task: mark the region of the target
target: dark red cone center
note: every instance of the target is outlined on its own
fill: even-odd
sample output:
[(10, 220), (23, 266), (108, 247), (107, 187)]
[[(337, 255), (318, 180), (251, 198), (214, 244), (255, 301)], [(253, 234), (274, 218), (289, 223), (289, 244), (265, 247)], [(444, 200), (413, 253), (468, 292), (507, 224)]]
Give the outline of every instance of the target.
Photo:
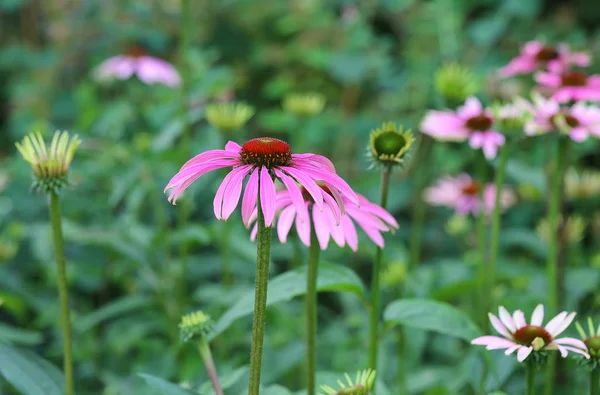
[(134, 58), (138, 58), (147, 55), (147, 51), (141, 46), (137, 45), (132, 47), (128, 49), (127, 54), (129, 56)]
[(466, 126), (470, 129), (476, 131), (484, 131), (488, 130), (491, 126), (493, 122), (492, 118), (484, 114), (479, 115), (471, 118), (466, 121)]
[(472, 181), (472, 182), (462, 187), (462, 190), (463, 194), (473, 196), (478, 195), (480, 191), (480, 186), (478, 182)]
[(552, 336), (547, 332), (545, 328), (537, 326), (528, 325), (517, 330), (513, 335), (514, 340), (518, 343), (525, 345), (530, 346), (534, 339), (538, 337), (543, 339), (545, 346), (552, 342)]
[(568, 114), (559, 114), (552, 117), (551, 122), (555, 127), (560, 125), (557, 124), (557, 119), (559, 116), (563, 118), (565, 123), (571, 128), (578, 127), (580, 124), (579, 120), (572, 115)]
[(292, 153), (289, 144), (281, 140), (267, 137), (251, 139), (243, 145), (240, 154), (242, 161), (248, 164), (252, 164), (271, 168), (279, 166), (286, 166), (290, 164), (292, 157)]
[(561, 78), (561, 82), (563, 86), (585, 86), (587, 83), (587, 75), (584, 73), (576, 71), (570, 71), (563, 74)]
[(555, 48), (549, 47), (544, 47), (536, 54), (535, 59), (538, 61), (543, 62), (547, 62), (558, 58), (560, 54), (559, 53)]

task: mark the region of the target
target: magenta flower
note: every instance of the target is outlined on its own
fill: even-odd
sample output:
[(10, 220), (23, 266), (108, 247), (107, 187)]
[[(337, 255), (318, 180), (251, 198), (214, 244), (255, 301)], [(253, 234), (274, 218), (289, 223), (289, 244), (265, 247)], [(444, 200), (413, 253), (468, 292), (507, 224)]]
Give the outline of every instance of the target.
[[(432, 205), (449, 207), (455, 210), (458, 215), (466, 215), (470, 213), (474, 215), (478, 215), (482, 209), (486, 215), (492, 214), (495, 204), (496, 188), (494, 184), (489, 184), (485, 185), (483, 191), (481, 184), (474, 180), (468, 175), (463, 173), (454, 178), (450, 177), (446, 177), (437, 181), (435, 185), (425, 189), (424, 194), (424, 199)], [(513, 192), (509, 189), (503, 189), (501, 196), (501, 209), (504, 210), (513, 205), (516, 199)]]
[(143, 49), (136, 48), (128, 54), (112, 57), (106, 60), (99, 65), (96, 70), (97, 77), (101, 79), (110, 79), (115, 78), (121, 80), (129, 79), (135, 73), (139, 79), (146, 84), (153, 84), (157, 83), (165, 85), (172, 88), (178, 87), (181, 83), (181, 77), (173, 65), (168, 62), (158, 58), (146, 55)]
[(571, 70), (565, 70), (558, 66), (549, 67), (548, 71), (540, 72), (536, 73), (534, 77), (536, 82), (540, 85), (541, 90), (547, 91), (551, 98), (559, 102), (578, 101), (600, 101), (600, 75), (588, 75), (584, 72)]
[(522, 99), (518, 101), (518, 105), (528, 111), (532, 116), (525, 124), (524, 130), (527, 135), (535, 135), (544, 134), (558, 129), (568, 134), (573, 141), (577, 142), (581, 142), (585, 140), (591, 135), (600, 138), (600, 108), (580, 102), (575, 103), (572, 107), (561, 107), (559, 103), (551, 99), (545, 99), (540, 96), (535, 96), (532, 104)]
[[(339, 246), (344, 247), (346, 243), (355, 252), (358, 248), (358, 237), (354, 221), (358, 224), (372, 241), (381, 248), (385, 247), (382, 233), (399, 227), (398, 223), (391, 214), (381, 207), (367, 200), (364, 196), (357, 194), (361, 206), (343, 196), (341, 198), (344, 204), (345, 213), (340, 213), (335, 203), (334, 192), (326, 187), (321, 187), (323, 191), (323, 197), (328, 204), (321, 209), (314, 203), (314, 199), (307, 191), (303, 191), (304, 204), (301, 208), (294, 203), (289, 190), (284, 190), (277, 193), (277, 231), (279, 239), (282, 243), (286, 243), (291, 228), (294, 223), (301, 242), (310, 248), (310, 236), (311, 226), (310, 221), (302, 221), (312, 208), (312, 219), (317, 238), (321, 249), (326, 251), (330, 238)], [(258, 228), (255, 224), (251, 233), (251, 240), (255, 239)], [(257, 217), (254, 213), (252, 221)]]
[(477, 149), (481, 148), (486, 158), (490, 159), (495, 157), (500, 146), (504, 145), (505, 141), (505, 137), (500, 133), (492, 129), (494, 122), (494, 118), (490, 110), (483, 108), (479, 100), (475, 97), (471, 97), (466, 100), (466, 103), (455, 112), (449, 111), (429, 111), (425, 116), (420, 126), (422, 132), (436, 139), (443, 141), (461, 141), (468, 140), (471, 147)]
[[(279, 179), (289, 191), (292, 201), (297, 208), (301, 220), (308, 222), (308, 213), (299, 183), (312, 198), (319, 209), (324, 209), (324, 202), (329, 206), (332, 212), (339, 213), (344, 212), (344, 196), (350, 202), (359, 204), (358, 197), (343, 179), (336, 174), (333, 164), (324, 156), (313, 154), (292, 154), (289, 144), (277, 139), (265, 137), (253, 139), (241, 146), (231, 140), (227, 143), (224, 150), (212, 150), (204, 152), (189, 160), (169, 182), (164, 190), (173, 189), (167, 199), (174, 204), (183, 191), (202, 175), (221, 168), (232, 167), (218, 189), (213, 202), (215, 217), (226, 221), (238, 205), (245, 177), (249, 176), (242, 200), (242, 217), (244, 224), (248, 226), (259, 195), (266, 226), (270, 227), (274, 220), (276, 209), (276, 192), (273, 178)], [(333, 191), (334, 200), (318, 186), (317, 181)]]
[(529, 326), (522, 311), (518, 310), (511, 315), (503, 306), (499, 306), (499, 318), (489, 312), (488, 314), (493, 327), (503, 337), (493, 336), (483, 336), (472, 340), (470, 344), (485, 345), (487, 350), (505, 349), (505, 356), (517, 351), (517, 360), (522, 363), (533, 351), (546, 350), (558, 350), (563, 358), (567, 356), (569, 351), (583, 355), (589, 359), (584, 342), (578, 339), (568, 337), (557, 339), (556, 337), (566, 330), (576, 316), (576, 312), (568, 313), (564, 311), (557, 315), (544, 326), (542, 326), (544, 315), (544, 307), (540, 304), (534, 309)]
[(587, 67), (590, 63), (590, 59), (589, 55), (583, 52), (571, 52), (568, 46), (563, 44), (557, 47), (547, 46), (540, 42), (536, 41), (532, 41), (527, 43), (523, 46), (519, 55), (511, 60), (509, 64), (499, 70), (500, 77), (508, 77), (520, 74), (527, 74), (546, 67), (551, 67), (560, 68), (566, 71), (572, 65)]

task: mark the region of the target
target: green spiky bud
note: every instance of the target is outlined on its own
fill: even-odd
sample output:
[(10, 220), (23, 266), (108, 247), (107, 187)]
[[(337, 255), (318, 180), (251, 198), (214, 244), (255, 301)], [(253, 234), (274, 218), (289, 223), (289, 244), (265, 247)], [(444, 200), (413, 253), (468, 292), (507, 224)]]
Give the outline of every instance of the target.
[(242, 102), (235, 103), (217, 103), (206, 105), (206, 118), (211, 125), (223, 132), (235, 132), (242, 128), (255, 113), (255, 109), (251, 106)]
[(371, 369), (357, 372), (354, 381), (351, 378), (348, 373), (344, 374), (346, 381), (338, 380), (337, 383), (340, 388), (338, 389), (325, 385), (320, 386), (322, 391), (319, 395), (368, 395), (373, 387), (376, 375), (375, 370)]
[(325, 96), (317, 92), (310, 92), (312, 93), (298, 94), (289, 94), (284, 97), (282, 104), (285, 111), (297, 116), (305, 117), (317, 115), (323, 110), (326, 102)]
[(381, 128), (373, 129), (370, 134), (370, 141), (368, 153), (374, 164), (379, 164), (389, 166), (403, 164), (406, 156), (413, 144), (415, 140), (414, 136), (410, 130), (404, 131), (402, 126), (398, 127), (394, 122), (386, 122), (382, 124)]
[[(565, 240), (570, 244), (576, 244), (582, 240), (586, 227), (586, 222), (581, 216), (569, 216), (565, 222), (563, 218), (559, 218), (559, 230), (561, 227)], [(550, 231), (549, 223), (546, 218), (541, 220), (536, 228), (536, 230), (541, 239), (548, 243), (551, 239), (550, 235), (555, 231)]]
[(212, 330), (213, 324), (211, 318), (202, 311), (198, 311), (183, 316), (179, 325), (180, 331), (180, 338), (183, 343), (197, 336), (202, 337), (207, 336)]
[(455, 63), (451, 63), (443, 66), (438, 69), (435, 75), (435, 86), (438, 93), (447, 103), (462, 103), (470, 96), (474, 95), (479, 90), (480, 86), (479, 82), (470, 69), (463, 65)]

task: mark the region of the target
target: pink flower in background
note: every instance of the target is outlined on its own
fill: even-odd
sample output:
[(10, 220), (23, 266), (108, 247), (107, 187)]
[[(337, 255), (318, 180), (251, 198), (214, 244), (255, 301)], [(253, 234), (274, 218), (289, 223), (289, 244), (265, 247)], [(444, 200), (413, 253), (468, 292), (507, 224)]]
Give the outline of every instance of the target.
[(561, 107), (559, 103), (551, 99), (546, 99), (540, 96), (535, 96), (532, 104), (522, 99), (518, 102), (520, 106), (527, 109), (533, 116), (525, 123), (525, 133), (528, 135), (535, 135), (544, 134), (558, 129), (568, 134), (573, 141), (577, 142), (581, 142), (587, 139), (590, 135), (600, 138), (600, 108), (581, 102), (577, 102), (571, 107)]
[(505, 141), (505, 137), (500, 133), (492, 129), (494, 123), (494, 119), (490, 110), (483, 108), (479, 100), (475, 97), (471, 97), (466, 100), (466, 103), (455, 112), (449, 111), (429, 111), (421, 123), (420, 128), (422, 132), (436, 139), (443, 141), (461, 141), (468, 140), (471, 147), (477, 149), (481, 148), (486, 158), (491, 159), (495, 157), (500, 146), (504, 145)]
[[(437, 181), (435, 185), (425, 189), (424, 194), (424, 199), (429, 203), (433, 205), (450, 207), (454, 209), (457, 214), (464, 215), (471, 213), (477, 216), (483, 208), (484, 213), (488, 215), (494, 210), (495, 202), (496, 189), (494, 184), (489, 184), (484, 186), (482, 192), (482, 185), (466, 174), (461, 174), (456, 177), (446, 177)], [(503, 189), (500, 200), (502, 211), (514, 204), (516, 199), (513, 192), (508, 189)]]
[(168, 62), (158, 58), (146, 55), (142, 49), (136, 48), (129, 54), (116, 56), (108, 59), (103, 62), (96, 68), (95, 72), (98, 78), (103, 79), (110, 79), (114, 78), (122, 80), (129, 79), (134, 73), (144, 84), (162, 84), (174, 88), (178, 87), (181, 83), (181, 77), (173, 65)]
[(520, 74), (527, 74), (546, 67), (553, 67), (567, 70), (573, 65), (584, 67), (590, 65), (590, 59), (589, 55), (583, 52), (571, 52), (568, 46), (563, 44), (557, 47), (547, 46), (538, 41), (532, 41), (527, 43), (523, 46), (519, 55), (511, 60), (509, 64), (499, 70), (500, 77), (508, 77)]
[(503, 337), (495, 336), (483, 336), (470, 341), (476, 345), (485, 345), (487, 350), (505, 349), (505, 356), (517, 351), (517, 360), (522, 363), (533, 351), (544, 350), (558, 350), (563, 358), (567, 356), (569, 351), (583, 355), (589, 359), (584, 342), (578, 339), (565, 337), (559, 339), (555, 338), (566, 330), (573, 320), (576, 314), (575, 312), (569, 313), (563, 311), (552, 319), (544, 326), (542, 326), (544, 315), (544, 306), (540, 304), (534, 309), (529, 326), (522, 311), (518, 310), (511, 315), (504, 307), (499, 306), (499, 318), (489, 312), (488, 314), (493, 327)]
[(568, 70), (563, 70), (559, 67), (549, 67), (548, 71), (540, 72), (536, 73), (534, 77), (536, 82), (540, 85), (540, 89), (547, 92), (550, 97), (558, 102), (579, 101), (600, 101), (600, 75), (588, 75), (580, 71)]
[[(247, 227), (257, 203), (257, 197), (260, 192), (260, 202), (267, 228), (272, 225), (276, 211), (276, 193), (273, 177), (279, 179), (286, 187), (302, 221), (308, 222), (309, 216), (299, 183), (314, 200), (316, 206), (322, 210), (326, 204), (337, 219), (344, 210), (343, 196), (350, 202), (359, 204), (358, 197), (343, 179), (336, 174), (333, 164), (324, 156), (312, 154), (292, 154), (289, 144), (277, 139), (265, 137), (250, 140), (242, 146), (229, 140), (224, 150), (212, 150), (204, 152), (189, 160), (169, 182), (164, 190), (173, 189), (167, 199), (174, 204), (183, 191), (201, 176), (211, 171), (228, 167), (232, 168), (219, 187), (213, 202), (215, 217), (226, 221), (238, 205), (245, 177), (249, 175), (242, 201), (242, 220)], [(329, 188), (336, 199), (331, 199), (316, 182), (318, 181)]]
[[(391, 214), (381, 207), (367, 200), (364, 196), (357, 194), (360, 206), (343, 196), (334, 198), (335, 194), (329, 188), (323, 187), (323, 197), (331, 203), (321, 209), (315, 204), (311, 195), (305, 191), (303, 195), (306, 207), (301, 210), (312, 210), (312, 219), (317, 238), (321, 249), (326, 251), (330, 238), (339, 246), (344, 247), (346, 243), (355, 252), (358, 248), (358, 238), (355, 223), (359, 225), (376, 245), (383, 248), (385, 243), (381, 233), (398, 228), (398, 223)], [(295, 222), (297, 234), (304, 245), (310, 246), (310, 236), (311, 226), (310, 221), (303, 221), (289, 191), (284, 190), (277, 193), (277, 231), (280, 242), (285, 243), (292, 226)], [(341, 199), (346, 213), (339, 217), (331, 208), (335, 199)], [(255, 224), (251, 234), (251, 239), (254, 240), (258, 229)]]

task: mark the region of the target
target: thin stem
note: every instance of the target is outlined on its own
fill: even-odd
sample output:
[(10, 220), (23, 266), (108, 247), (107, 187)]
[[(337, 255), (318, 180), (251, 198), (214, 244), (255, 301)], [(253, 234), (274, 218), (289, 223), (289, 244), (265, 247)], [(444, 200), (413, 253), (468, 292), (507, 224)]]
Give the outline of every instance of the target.
[(72, 342), (69, 305), (68, 301), (68, 297), (64, 251), (62, 230), (59, 197), (56, 193), (52, 192), (50, 196), (50, 204), (49, 211), (51, 223), (53, 240), (57, 265), (58, 281), (58, 285), (61, 313), (61, 321), (63, 337), (63, 347), (64, 357), (63, 361), (65, 381), (65, 391), (66, 395), (71, 395), (74, 393), (73, 388)]
[[(479, 314), (478, 317), (481, 321), (482, 327), (486, 330), (488, 323), (488, 318), (487, 313), (489, 310), (490, 301), (489, 300), (491, 291), (487, 289), (488, 279), (487, 252), (486, 244), (487, 237), (486, 216), (485, 209), (482, 202), (480, 210), (477, 220), (477, 225), (476, 229), (477, 235), (477, 249), (479, 261), (478, 268), (478, 274), (480, 298)], [(480, 191), (480, 202), (484, 201), (483, 193), (487, 179), (487, 174), (486, 170), (487, 164), (486, 160), (483, 154), (479, 154), (476, 164), (476, 169), (479, 182), (481, 186)]]
[(311, 236), (308, 259), (307, 276), (306, 305), (307, 354), (307, 391), (308, 395), (316, 395), (316, 384), (315, 380), (316, 368), (316, 339), (318, 318), (317, 317), (317, 286), (318, 268), (320, 249), (314, 226), (311, 232)]
[(204, 362), (207, 373), (211, 382), (216, 395), (224, 395), (222, 388), (220, 384), (217, 372), (209, 345), (205, 338), (201, 338), (197, 343), (199, 351), (201, 355)]
[(508, 143), (503, 147), (501, 148), (499, 161), (495, 176), (495, 192), (496, 192), (491, 222), (490, 248), (488, 282), (487, 287), (490, 294), (489, 301), (490, 305), (488, 307), (493, 305), (493, 288), (495, 284), (496, 271), (499, 249), (499, 240), (501, 225), (501, 213), (502, 209), (501, 204), (502, 190), (504, 183), (507, 164), (511, 148), (510, 143)]
[(535, 395), (535, 383), (536, 367), (533, 363), (529, 362), (527, 362), (526, 364), (525, 362), (526, 376), (526, 395)]
[(260, 381), (263, 345), (266, 316), (267, 288), (268, 284), (268, 274), (270, 255), (271, 227), (265, 227), (264, 216), (260, 201), (260, 191), (259, 189), (257, 202), (258, 220), (257, 247), (256, 278), (254, 314), (252, 333), (252, 338), (249, 385), (249, 395), (258, 395), (260, 390)]
[(600, 375), (600, 369), (596, 368), (591, 371), (590, 376), (590, 395), (599, 395), (600, 393), (600, 387), (599, 383)]
[[(426, 208), (425, 200), (422, 197), (422, 193), (426, 185), (430, 167), (426, 165), (422, 166), (418, 166), (418, 170), (415, 176), (416, 189), (416, 193), (410, 243), (410, 250), (409, 273), (418, 267), (420, 260), (422, 239)], [(422, 159), (429, 157), (433, 139), (424, 136), (422, 145), (417, 156), (423, 160), (419, 161), (424, 164), (427, 161)]]
[[(378, 349), (378, 330), (380, 310), (380, 278), (382, 255), (382, 248), (377, 248), (373, 266), (371, 289), (371, 304), (369, 324), (369, 356), (368, 367), (375, 370), (377, 369)], [(390, 175), (391, 175), (391, 167), (387, 166), (383, 168), (381, 175), (381, 206), (386, 209), (388, 195)]]

